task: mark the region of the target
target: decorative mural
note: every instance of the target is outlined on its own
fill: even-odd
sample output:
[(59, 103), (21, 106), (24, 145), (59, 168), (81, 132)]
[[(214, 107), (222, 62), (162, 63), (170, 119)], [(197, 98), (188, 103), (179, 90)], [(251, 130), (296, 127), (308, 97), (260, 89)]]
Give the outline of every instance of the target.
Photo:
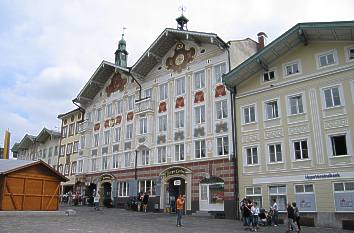
[(168, 111), (167, 110), (167, 106), (166, 102), (161, 102), (159, 105), (159, 109), (158, 112), (160, 113)]
[(199, 91), (195, 93), (195, 96), (194, 103), (204, 102), (204, 92), (203, 91)]
[(126, 142), (125, 145), (125, 150), (131, 149), (132, 144), (131, 146), (131, 144), (133, 143), (129, 142)]
[(123, 91), (124, 89), (124, 87), (127, 82), (127, 80), (123, 78), (122, 78), (120, 73), (115, 73), (111, 80), (110, 84), (107, 86), (105, 90), (107, 94), (107, 98), (108, 97), (114, 92), (118, 91)]
[(100, 129), (100, 123), (96, 123), (94, 126), (94, 131), (96, 131)]
[(182, 131), (177, 131), (179, 132), (175, 132), (175, 136), (174, 139), (175, 141), (179, 140), (183, 140), (184, 138), (184, 132)]
[(227, 123), (225, 122), (221, 122), (217, 124), (216, 125), (216, 133), (218, 133), (227, 132), (228, 130)]
[(116, 124), (120, 124), (122, 119), (122, 116), (120, 115), (118, 116), (117, 116), (115, 120), (116, 122)]
[(157, 138), (157, 144), (162, 144), (166, 142), (166, 135), (159, 135)]
[(105, 120), (104, 125), (105, 128), (108, 128), (109, 126), (109, 120)]
[(205, 135), (205, 132), (204, 127), (198, 127), (200, 128), (195, 128), (194, 131), (194, 137), (201, 137)]
[(181, 96), (176, 99), (176, 103), (175, 107), (178, 108), (184, 107), (184, 98)]
[(134, 114), (133, 112), (129, 112), (127, 115), (127, 121), (129, 121), (133, 120)]
[(224, 85), (218, 85), (215, 90), (215, 97), (225, 96), (226, 94), (226, 90)]
[(194, 58), (195, 53), (195, 49), (192, 47), (188, 50), (187, 51), (183, 42), (179, 41), (176, 45), (174, 54), (172, 57), (168, 57), (166, 61), (166, 65), (168, 70), (171, 70), (177, 73), (181, 73), (182, 70), (186, 68), (187, 64), (193, 60)]

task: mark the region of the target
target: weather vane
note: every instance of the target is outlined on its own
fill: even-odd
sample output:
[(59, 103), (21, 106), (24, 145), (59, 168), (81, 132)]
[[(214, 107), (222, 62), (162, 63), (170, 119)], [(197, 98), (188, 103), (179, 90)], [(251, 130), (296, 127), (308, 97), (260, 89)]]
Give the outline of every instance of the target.
[(183, 16), (183, 14), (186, 10), (186, 6), (181, 5), (179, 8), (179, 12), (180, 10), (182, 14)]
[(124, 36), (124, 32), (127, 28), (123, 26), (122, 31), (122, 36)]

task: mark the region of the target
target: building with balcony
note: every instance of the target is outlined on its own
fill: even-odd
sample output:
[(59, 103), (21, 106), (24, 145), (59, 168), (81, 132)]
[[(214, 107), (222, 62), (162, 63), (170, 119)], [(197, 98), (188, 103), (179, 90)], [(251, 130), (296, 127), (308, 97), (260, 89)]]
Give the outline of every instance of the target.
[(71, 191), (72, 193), (78, 191), (80, 193), (81, 189), (75, 190), (75, 185), (76, 181), (75, 177), (77, 168), (77, 161), (79, 149), (80, 133), (80, 126), (83, 127), (85, 126), (80, 123), (83, 121), (84, 112), (81, 108), (77, 108), (69, 112), (58, 115), (58, 117), (61, 121), (61, 136), (59, 153), (58, 162), (58, 171), (70, 180), (62, 184), (62, 188), (61, 193), (65, 194)]
[(100, 193), (104, 204), (125, 207), (129, 197), (135, 196), (140, 192), (147, 192), (150, 196), (150, 209), (159, 209), (163, 211), (175, 211), (175, 202), (178, 194), (186, 194), (186, 209), (188, 213), (199, 211), (219, 212), (229, 218), (234, 218), (236, 194), (235, 183), (235, 162), (234, 158), (230, 93), (226, 90), (221, 78), (222, 74), (228, 71), (256, 52), (258, 43), (250, 39), (226, 42), (215, 34), (185, 30), (185, 23), (178, 18), (179, 29), (165, 29), (131, 68), (126, 66), (127, 51), (124, 37), (119, 42), (115, 63), (103, 61), (82, 89), (75, 100), (85, 111), (85, 118), (79, 127), (81, 138), (77, 168), (78, 178), (84, 186), (87, 195), (92, 195), (96, 190)]
[(224, 78), (224, 83), (235, 95), (236, 137), (240, 196), (257, 201), (262, 208), (269, 209), (272, 199), (276, 199), (280, 210), (285, 214), (287, 202), (296, 202), (301, 212), (301, 217), (307, 224), (314, 225), (342, 227), (342, 220), (354, 219), (354, 157), (353, 153), (354, 107), (354, 21), (349, 22), (301, 23), (296, 25), (227, 74)]

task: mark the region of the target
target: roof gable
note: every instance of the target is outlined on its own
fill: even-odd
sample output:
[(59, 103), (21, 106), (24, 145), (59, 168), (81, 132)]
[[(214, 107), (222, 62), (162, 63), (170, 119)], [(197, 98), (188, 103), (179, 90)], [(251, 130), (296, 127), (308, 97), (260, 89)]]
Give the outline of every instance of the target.
[(51, 130), (46, 129), (48, 128), (43, 128), (41, 132), (40, 132), (36, 138), (36, 140), (43, 143), (44, 142), (50, 137), (60, 138), (61, 135), (60, 132), (56, 132)]

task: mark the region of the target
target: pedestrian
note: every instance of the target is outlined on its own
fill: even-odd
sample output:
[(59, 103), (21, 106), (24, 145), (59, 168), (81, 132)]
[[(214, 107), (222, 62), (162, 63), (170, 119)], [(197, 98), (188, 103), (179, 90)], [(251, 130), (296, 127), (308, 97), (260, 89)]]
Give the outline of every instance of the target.
[(288, 229), (287, 231), (288, 233), (294, 230), (297, 232), (298, 232), (297, 225), (295, 223), (295, 215), (293, 205), (292, 207), (291, 203), (288, 203), (287, 209), (288, 221)]
[(185, 196), (181, 196), (183, 195), (181, 193), (177, 199), (176, 203), (177, 217), (177, 227), (181, 227), (182, 225), (181, 221), (184, 208), (185, 198)]
[(243, 226), (247, 226), (246, 219), (244, 215), (245, 211), (246, 200), (248, 199), (244, 198), (240, 203), (241, 221), (242, 219), (243, 223)]
[(97, 192), (94, 198), (94, 209), (98, 211), (99, 210), (99, 206), (100, 196), (98, 192)]
[(147, 192), (145, 192), (143, 196), (143, 201), (142, 199), (143, 206), (143, 210), (146, 214), (148, 205), (149, 196)]
[(252, 201), (248, 199), (246, 201), (246, 205), (244, 207), (244, 215), (246, 226), (245, 230), (251, 230), (252, 228), (251, 229), (252, 219), (252, 214), (251, 210), (253, 205), (252, 206)]
[(298, 229), (298, 233), (299, 232), (301, 231), (300, 222), (300, 213), (298, 207), (296, 206), (296, 202), (293, 202), (292, 205), (294, 209), (295, 221), (297, 225)]
[(276, 202), (276, 199), (273, 199), (273, 204), (270, 209), (271, 209), (272, 213), (272, 222), (273, 226), (277, 226), (278, 222), (278, 206)]
[(251, 206), (252, 220), (252, 231), (257, 231), (258, 225), (258, 216), (260, 212), (260, 211), (257, 205), (257, 202), (254, 202), (252, 208)]

